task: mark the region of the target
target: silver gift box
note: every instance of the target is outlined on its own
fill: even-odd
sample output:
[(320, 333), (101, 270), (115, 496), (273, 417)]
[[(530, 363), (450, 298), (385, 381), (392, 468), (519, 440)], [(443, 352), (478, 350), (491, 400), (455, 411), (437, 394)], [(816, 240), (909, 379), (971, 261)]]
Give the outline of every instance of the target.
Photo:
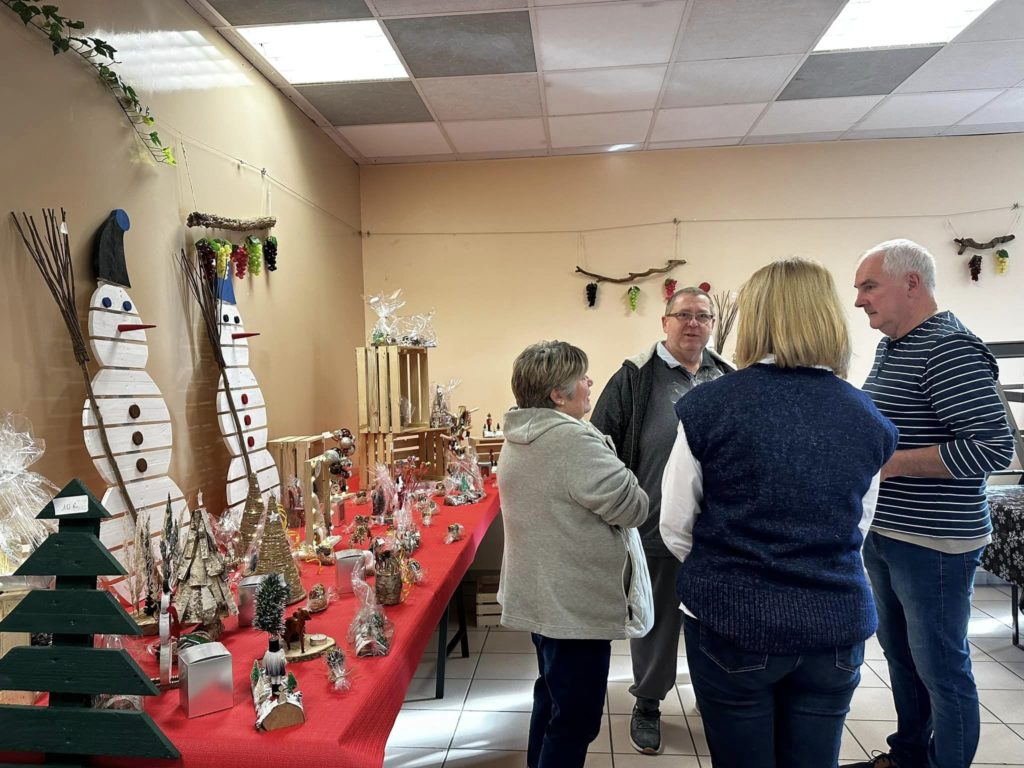
[(178, 658), (180, 682), (179, 692), (180, 704), (187, 717), (191, 718), (233, 707), (233, 690), (232, 659), (230, 653), (221, 642), (211, 642), (192, 646), (179, 653)]
[(365, 557), (365, 551), (358, 549), (349, 549), (335, 552), (336, 591), (339, 596), (353, 594), (352, 576), (354, 568)]

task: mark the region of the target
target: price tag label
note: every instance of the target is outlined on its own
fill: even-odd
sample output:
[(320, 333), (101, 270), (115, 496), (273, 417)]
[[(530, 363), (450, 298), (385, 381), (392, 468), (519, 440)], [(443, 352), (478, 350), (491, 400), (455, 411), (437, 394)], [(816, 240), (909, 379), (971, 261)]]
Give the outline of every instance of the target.
[(88, 512), (88, 497), (83, 495), (66, 497), (54, 498), (53, 502), (56, 516), (62, 516), (78, 514), (82, 514)]

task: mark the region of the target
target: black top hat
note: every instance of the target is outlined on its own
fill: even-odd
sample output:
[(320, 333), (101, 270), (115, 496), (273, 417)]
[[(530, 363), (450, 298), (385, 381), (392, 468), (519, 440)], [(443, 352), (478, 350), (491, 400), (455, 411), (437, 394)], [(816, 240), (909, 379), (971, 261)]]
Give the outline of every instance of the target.
[(131, 287), (126, 264), (123, 240), (124, 232), (130, 228), (130, 222), (127, 213), (121, 208), (112, 211), (98, 233), (93, 259), (93, 265), (97, 278), (127, 288)]

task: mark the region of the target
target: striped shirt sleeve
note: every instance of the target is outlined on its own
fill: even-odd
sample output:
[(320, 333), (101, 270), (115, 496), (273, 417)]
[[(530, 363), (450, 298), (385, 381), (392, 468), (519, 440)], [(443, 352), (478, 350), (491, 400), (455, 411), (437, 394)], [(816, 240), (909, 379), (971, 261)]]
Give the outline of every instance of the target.
[(939, 453), (946, 468), (954, 478), (984, 477), (987, 473), (1006, 468), (1013, 458), (1013, 445), (1004, 410), (996, 389), (997, 368), (980, 343), (961, 335), (952, 335), (933, 346), (921, 380), (923, 389), (937, 417), (954, 436), (952, 440), (940, 444)]

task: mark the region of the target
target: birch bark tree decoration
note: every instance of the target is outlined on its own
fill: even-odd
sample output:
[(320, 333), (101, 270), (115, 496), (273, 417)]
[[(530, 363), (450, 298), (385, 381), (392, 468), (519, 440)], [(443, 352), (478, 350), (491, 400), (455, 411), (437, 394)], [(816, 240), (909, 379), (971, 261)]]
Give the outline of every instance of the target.
[(95, 420), (104, 455), (108, 461), (118, 489), (134, 526), (138, 516), (133, 502), (126, 488), (122, 473), (111, 448), (105, 424), (93, 388), (88, 368), (89, 356), (76, 308), (75, 279), (70, 249), (66, 213), (62, 207), (59, 223), (53, 209), (44, 209), (42, 213), (45, 227), (45, 238), (40, 232), (33, 217), (23, 213), (20, 222), (15, 212), (10, 213), (16, 228), (58, 306), (70, 337), (75, 357), (82, 374), (92, 415)]

